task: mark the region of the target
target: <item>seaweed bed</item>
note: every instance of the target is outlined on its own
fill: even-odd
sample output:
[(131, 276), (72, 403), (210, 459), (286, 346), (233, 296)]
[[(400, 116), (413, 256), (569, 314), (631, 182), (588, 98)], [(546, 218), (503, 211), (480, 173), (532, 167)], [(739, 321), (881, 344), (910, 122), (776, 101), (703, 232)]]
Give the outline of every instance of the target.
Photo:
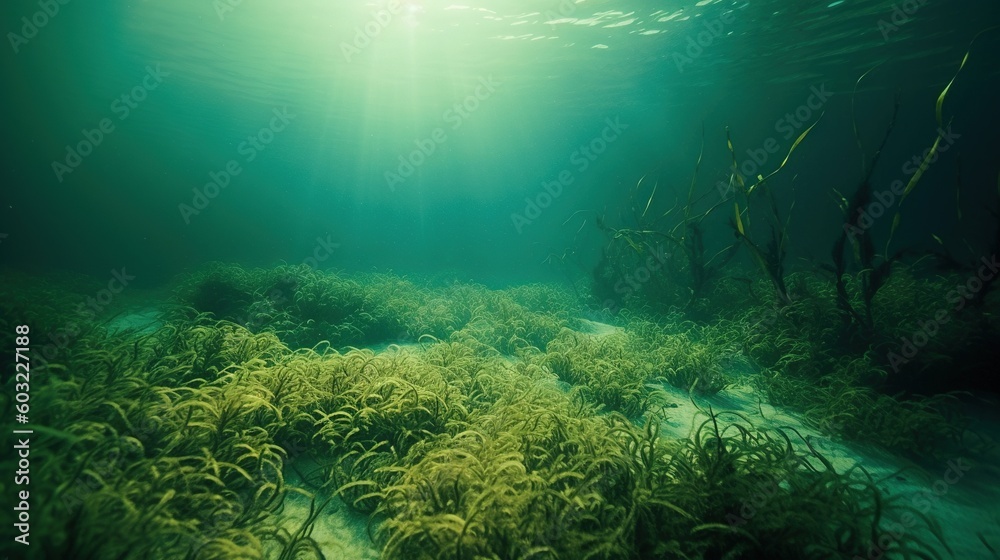
[[(571, 293), (545, 284), (491, 290), (475, 284), (421, 282), (386, 274), (347, 275), (288, 265), (262, 270), (219, 264), (179, 278), (165, 295), (125, 293), (97, 313), (79, 313), (77, 304), (95, 291), (87, 280), (7, 276), (0, 285), (4, 337), (12, 336), (15, 324), (29, 324), (36, 344), (32, 358), (32, 536), (38, 557), (87, 559), (122, 558), (497, 558), (911, 558), (982, 557), (999, 542), (992, 423), (978, 416), (973, 395), (953, 392), (924, 397), (880, 391), (887, 372), (870, 351), (852, 355), (829, 342), (835, 333), (822, 316), (837, 299), (815, 275), (793, 275), (790, 284), (815, 295), (792, 302), (776, 316), (744, 291), (717, 291), (738, 314), (697, 323), (678, 315), (623, 310), (614, 316), (596, 317)], [(903, 268), (879, 292), (889, 301), (913, 301), (913, 294), (946, 286), (947, 279), (920, 280)], [(944, 347), (983, 324), (989, 315), (964, 316), (934, 341)], [(886, 304), (879, 320), (891, 325), (922, 310)], [(3, 413), (14, 416), (13, 390), (3, 392)], [(925, 349), (923, 368), (933, 368), (942, 355)], [(3, 455), (4, 472), (16, 470), (15, 457)]]

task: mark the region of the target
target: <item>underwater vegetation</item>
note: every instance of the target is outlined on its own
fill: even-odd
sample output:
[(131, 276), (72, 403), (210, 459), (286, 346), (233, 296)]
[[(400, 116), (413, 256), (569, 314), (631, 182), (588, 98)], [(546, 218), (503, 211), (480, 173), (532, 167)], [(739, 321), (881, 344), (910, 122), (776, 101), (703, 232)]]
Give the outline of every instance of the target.
[[(31, 550), (35, 558), (112, 559), (314, 559), (350, 557), (357, 542), (341, 542), (324, 530), (329, 519), (352, 514), (367, 519), (366, 544), (385, 560), (535, 560), (943, 558), (952, 551), (937, 520), (883, 487), (863, 466), (839, 467), (803, 428), (767, 424), (764, 403), (796, 412), (808, 426), (837, 440), (918, 459), (955, 453), (977, 458), (993, 447), (961, 412), (969, 375), (994, 362), (998, 296), (989, 281), (938, 324), (916, 353), (901, 349), (919, 323), (936, 314), (943, 295), (978, 266), (940, 248), (925, 255), (891, 245), (902, 218), (898, 210), (886, 239), (851, 220), (871, 199), (873, 171), (895, 124), (895, 111), (878, 148), (865, 158), (854, 194), (837, 196), (847, 226), (831, 233), (830, 263), (793, 269), (786, 265), (793, 203), (782, 208), (770, 189), (817, 123), (802, 131), (775, 170), (748, 182), (735, 170), (735, 146), (728, 129), (725, 144), (734, 164), (725, 197), (717, 203), (697, 193), (700, 155), (683, 202), (664, 207), (658, 178), (641, 179), (632, 191), (627, 216), (596, 221), (608, 241), (584, 291), (535, 284), (499, 289), (378, 274), (348, 274), (289, 265), (261, 268), (215, 263), (176, 279), (154, 322), (141, 327), (118, 322), (127, 302), (94, 306), (85, 298), (101, 289), (85, 279), (44, 280), (13, 274), (0, 279), (0, 341), (12, 346), (13, 318), (53, 340), (33, 369), (32, 523), (42, 537)], [(732, 389), (755, 389), (759, 416), (720, 407)], [(681, 437), (666, 429), (681, 404), (698, 411)], [(645, 266), (648, 278), (623, 293), (617, 282)], [(733, 239), (716, 247), (707, 246), (712, 227), (722, 227)], [(1000, 249), (1000, 219), (994, 237), (978, 243), (985, 253)], [(912, 521), (905, 538), (891, 537), (898, 518)], [(2, 392), (2, 413), (14, 415), (13, 391)], [(948, 84), (937, 102), (938, 147)], [(292, 502), (310, 504), (301, 520), (287, 515)], [(16, 470), (16, 458), (4, 454), (0, 468)], [(605, 324), (582, 319), (604, 310)], [(921, 177), (917, 173), (903, 191), (909, 195)], [(980, 532), (980, 542), (995, 556), (993, 544)]]
[[(952, 78), (936, 99), (932, 147), (924, 152), (921, 167), (899, 186), (874, 184), (884, 147), (892, 141), (900, 103), (896, 99), (883, 134), (867, 150), (856, 121), (852, 124), (862, 163), (858, 185), (832, 190), (844, 220), (830, 235), (830, 261), (790, 268), (786, 262), (794, 200), (785, 195), (783, 204), (773, 192), (776, 184), (790, 191), (795, 179), (785, 180), (783, 170), (822, 119), (822, 114), (800, 133), (776, 168), (749, 180), (739, 173), (733, 136), (726, 129), (725, 147), (732, 160), (728, 181), (699, 194), (698, 183), (706, 137), (689, 183), (657, 170), (639, 179), (616, 220), (598, 214), (596, 222), (606, 241), (599, 264), (591, 271), (591, 305), (613, 311), (620, 308), (648, 318), (675, 317), (724, 333), (719, 340), (738, 340), (756, 372), (753, 383), (773, 402), (796, 409), (824, 432), (918, 455), (948, 442), (963, 446), (975, 439), (958, 411), (966, 390), (990, 389), (994, 382), (982, 373), (993, 369), (996, 361), (997, 316), (996, 273), (981, 274), (1000, 249), (1000, 192), (990, 213), (997, 220), (991, 236), (945, 240), (932, 232), (937, 248), (920, 250), (893, 242), (906, 223), (903, 202), (920, 183), (924, 170), (946, 152), (948, 120), (944, 108), (949, 92), (971, 55), (974, 39)], [(890, 192), (899, 194), (884, 227), (873, 227), (867, 214), (876, 192)], [(948, 163), (956, 166), (956, 230), (961, 231), (961, 159), (956, 157)], [(706, 233), (711, 228), (730, 230), (735, 240), (708, 247)], [(643, 267), (655, 266), (657, 274), (645, 274), (642, 281), (621, 281)], [(964, 246), (972, 257), (956, 257), (948, 247)], [(687, 193), (678, 200), (665, 200), (664, 191)], [(877, 66), (857, 79), (856, 88)], [(944, 220), (934, 226), (946, 229), (951, 225)]]
[[(178, 280), (175, 300), (154, 328), (119, 329), (95, 318), (38, 375), (32, 398), (39, 459), (31, 480), (42, 506), (33, 525), (46, 534), (38, 558), (338, 558), (345, 552), (316, 531), (326, 517), (351, 511), (369, 518), (367, 538), (385, 559), (464, 558), (799, 558), (864, 557), (891, 521), (909, 512), (924, 530), (888, 544), (885, 558), (937, 558), (944, 545), (937, 522), (883, 491), (861, 467), (840, 470), (794, 429), (762, 429), (749, 416), (703, 406), (687, 438), (666, 437), (661, 429), (682, 394), (701, 400), (740, 382), (729, 373), (732, 360), (775, 363), (752, 378), (776, 404), (789, 400), (817, 423), (836, 422), (842, 436), (902, 449), (934, 446), (941, 430), (961, 445), (965, 428), (958, 417), (938, 425), (946, 399), (910, 404), (867, 388), (872, 364), (843, 362), (826, 378), (820, 347), (797, 347), (791, 316), (765, 331), (751, 329), (747, 318), (710, 325), (622, 310), (614, 327), (593, 328), (572, 296), (544, 285), (495, 290), (469, 285), (428, 285), (389, 275), (346, 275), (292, 267), (257, 270), (217, 264)], [(6, 280), (3, 290), (30, 298), (68, 287)], [(289, 524), (283, 512), (294, 495), (312, 503), (304, 520)], [(65, 310), (37, 307), (39, 324), (63, 325)], [(794, 385), (805, 379), (823, 379), (822, 392)], [(876, 415), (885, 429), (865, 433)]]

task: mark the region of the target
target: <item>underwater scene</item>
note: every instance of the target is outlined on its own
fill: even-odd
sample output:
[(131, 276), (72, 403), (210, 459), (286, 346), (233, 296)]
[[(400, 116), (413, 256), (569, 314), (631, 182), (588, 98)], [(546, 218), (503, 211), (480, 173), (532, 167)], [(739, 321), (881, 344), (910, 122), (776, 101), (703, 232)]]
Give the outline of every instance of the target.
[(2, 4), (4, 141), (0, 156), (0, 425), (0, 559), (539, 560), (753, 559), (1000, 560), (1000, 282), (1000, 4), (995, 0), (105, 0), (8, 0)]

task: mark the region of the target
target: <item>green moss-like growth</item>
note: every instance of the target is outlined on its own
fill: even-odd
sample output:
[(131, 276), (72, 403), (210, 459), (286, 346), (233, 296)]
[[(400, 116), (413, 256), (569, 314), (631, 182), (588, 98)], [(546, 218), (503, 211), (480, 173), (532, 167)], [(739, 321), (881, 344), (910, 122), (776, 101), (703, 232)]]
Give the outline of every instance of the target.
[[(32, 496), (45, 505), (32, 518), (49, 538), (39, 550), (52, 558), (334, 558), (314, 537), (314, 528), (345, 507), (370, 516), (369, 534), (385, 558), (675, 558), (867, 556), (869, 544), (887, 530), (887, 520), (906, 512), (859, 469), (837, 468), (794, 431), (758, 429), (744, 416), (707, 410), (686, 437), (667, 437), (667, 395), (655, 387), (665, 382), (689, 393), (694, 403), (733, 382), (727, 369), (745, 351), (759, 363), (780, 355), (783, 370), (765, 369), (757, 378), (774, 404), (788, 402), (819, 426), (833, 426), (841, 435), (905, 449), (944, 437), (960, 438), (930, 407), (881, 395), (866, 387), (877, 368), (874, 362), (831, 358), (792, 321), (809, 321), (808, 307), (794, 304), (763, 333), (737, 322), (708, 325), (623, 312), (616, 328), (599, 328), (573, 318), (569, 302), (547, 287), (492, 291), (479, 287), (423, 287), (391, 276), (349, 280), (308, 270), (294, 281), (283, 279), (285, 270), (246, 273), (263, 287), (278, 282), (297, 296), (257, 329), (184, 307), (162, 315), (162, 326), (150, 331), (88, 328), (32, 388), (33, 420), (44, 426), (33, 446)], [(306, 307), (325, 310), (314, 322), (346, 321), (334, 310), (360, 302), (362, 310), (403, 309), (393, 324), (413, 333), (432, 323), (440, 335), (420, 334), (411, 343), (380, 348), (288, 347), (288, 339), (311, 340), (313, 324), (292, 335), (285, 322)], [(889, 544), (887, 558), (936, 558), (926, 543), (917, 538)], [(293, 491), (314, 500), (307, 518), (288, 524), (282, 506)], [(419, 322), (408, 310), (431, 309), (444, 293), (457, 301)], [(925, 537), (937, 538), (934, 522), (916, 515)], [(378, 296), (366, 291), (366, 282), (385, 287)], [(367, 293), (364, 299), (342, 291), (346, 286)]]

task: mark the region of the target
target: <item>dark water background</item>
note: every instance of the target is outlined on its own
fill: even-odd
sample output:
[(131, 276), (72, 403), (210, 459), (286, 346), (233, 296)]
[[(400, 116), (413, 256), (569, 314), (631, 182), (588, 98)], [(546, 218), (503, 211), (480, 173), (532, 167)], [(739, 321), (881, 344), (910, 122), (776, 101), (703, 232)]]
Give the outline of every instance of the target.
[[(843, 220), (830, 193), (835, 188), (849, 195), (859, 181), (861, 161), (851, 127), (851, 91), (860, 74), (882, 62), (863, 83), (856, 100), (859, 128), (869, 152), (882, 136), (898, 93), (900, 114), (873, 184), (877, 191), (906, 176), (901, 166), (930, 146), (935, 137), (934, 102), (978, 32), (1000, 22), (997, 1), (698, 2), (480, 2), (404, 1), (384, 26), (372, 17), (385, 3), (246, 0), (224, 12), (211, 0), (68, 2), (26, 41), (12, 39), (41, 8), (39, 3), (19, 0), (3, 4), (3, 127), (0, 261), (16, 267), (69, 269), (100, 276), (124, 266), (141, 283), (153, 284), (212, 259), (267, 264), (307, 260), (322, 240), (333, 248), (320, 267), (455, 274), (495, 283), (583, 274), (596, 261), (604, 239), (594, 223), (602, 213), (613, 226), (630, 207), (629, 191), (643, 175), (660, 183), (656, 207), (663, 211), (686, 193), (705, 131), (705, 152), (698, 183), (706, 205), (718, 201), (715, 184), (726, 179), (731, 160), (724, 138), (729, 125), (740, 162), (772, 137), (781, 148), (761, 167), (764, 174), (775, 168), (793, 142), (780, 127), (784, 115), (808, 103), (814, 87), (834, 93), (806, 122), (825, 116), (770, 186), (785, 210), (795, 200), (790, 232), (793, 269), (800, 258), (824, 260)], [(943, 108), (960, 140), (930, 168), (906, 205), (897, 245), (929, 246), (935, 233), (964, 256), (986, 250), (996, 203), (998, 162), (998, 31), (981, 35)], [(232, 159), (243, 169), (203, 210), (185, 220), (180, 208)], [(52, 166), (105, 118), (115, 127), (75, 169), (58, 177)], [(516, 228), (511, 218), (564, 170), (573, 180), (531, 224)], [(390, 188), (384, 175), (437, 130), (447, 136), (407, 180)], [(276, 109), (295, 116), (250, 162), (240, 142), (270, 123)], [(573, 153), (601, 135), (610, 120), (627, 126), (585, 170)], [(142, 84), (150, 67), (163, 75), (127, 113), (116, 99)], [(708, 238), (720, 246), (733, 237), (726, 223), (731, 210), (716, 217)], [(960, 153), (963, 219), (957, 219), (954, 191)], [(545, 263), (547, 255), (574, 252), (562, 267)], [(469, 98), (485, 80), (495, 90), (472, 103)], [(886, 27), (901, 6), (911, 11), (894, 30)], [(448, 109), (467, 100), (476, 107), (459, 118)], [(355, 37), (367, 25), (379, 33), (366, 45)], [(892, 219), (884, 217), (875, 225), (884, 233)], [(701, 33), (703, 48), (688, 50)]]

